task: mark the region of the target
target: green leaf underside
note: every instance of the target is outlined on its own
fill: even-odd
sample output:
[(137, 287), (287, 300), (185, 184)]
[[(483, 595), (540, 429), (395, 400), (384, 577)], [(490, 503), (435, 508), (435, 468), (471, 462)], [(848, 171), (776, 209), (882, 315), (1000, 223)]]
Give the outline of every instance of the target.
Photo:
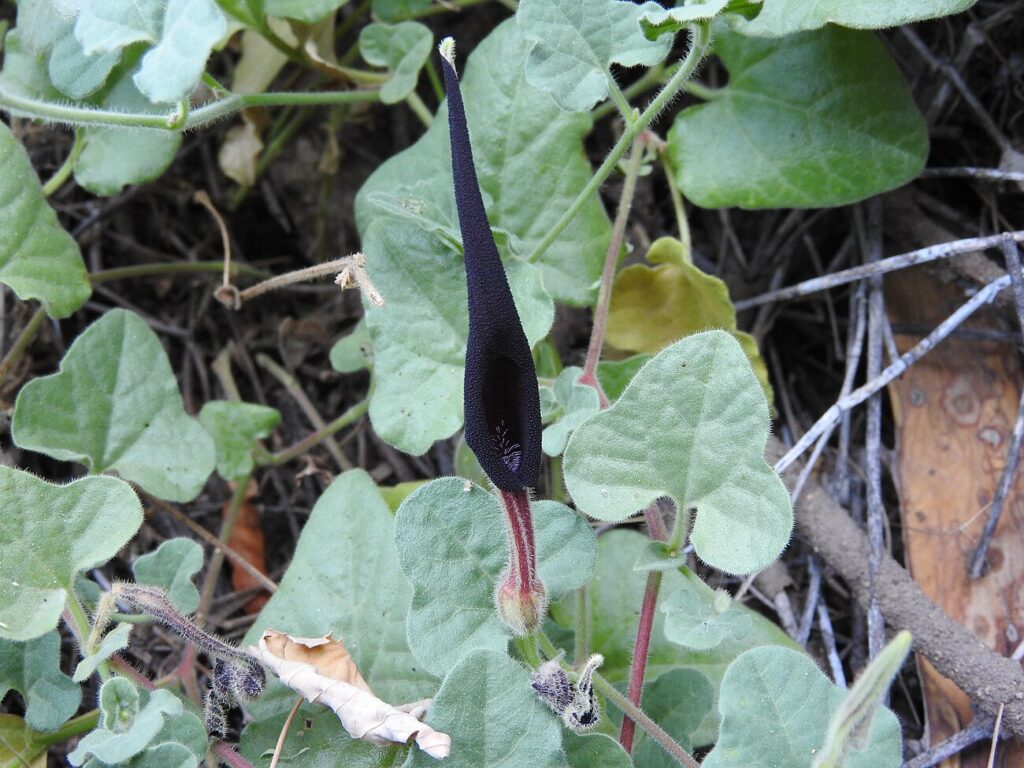
[[(478, 649), (468, 654), (449, 673), (434, 699), (425, 721), (436, 730), (453, 735), (452, 752), (443, 764), (448, 768), (505, 768), (511, 766), (528, 766), (532, 768), (569, 768), (560, 746), (561, 724), (534, 693), (527, 670), (499, 651)], [(414, 748), (405, 764), (405, 768), (434, 768), (438, 762)]]
[(345, 336), (339, 339), (331, 348), (329, 357), (332, 368), (341, 373), (352, 373), (372, 367), (373, 363), (373, 352), (371, 339), (364, 317), (360, 319), (353, 329)]
[(348, 0), (264, 0), (263, 7), (266, 15), (279, 18), (285, 18), (308, 22), (315, 22), (324, 18), (348, 2)]
[(389, 69), (392, 73), (391, 79), (380, 88), (380, 100), (386, 104), (393, 104), (403, 100), (415, 90), (419, 74), (433, 48), (433, 35), (429, 28), (417, 22), (403, 22), (395, 25), (373, 23), (363, 28), (359, 37), (360, 50), (364, 60), (373, 65)]
[(199, 593), (193, 583), (193, 577), (203, 566), (203, 551), (201, 546), (188, 538), (175, 538), (163, 542), (156, 550), (140, 557), (133, 563), (132, 570), (138, 583), (161, 588), (173, 604), (186, 616), (195, 612), (199, 605)]
[(663, 8), (653, 9), (642, 14), (640, 21), (640, 25), (647, 37), (653, 39), (668, 33), (674, 34), (697, 22), (710, 20), (723, 11), (729, 4), (729, 0), (690, 0), (686, 5), (674, 8)]
[[(438, 238), (417, 228), (397, 226), (392, 218), (375, 221), (364, 238), (370, 276), (388, 302), (383, 308), (366, 307), (366, 323), (373, 340), (375, 384), (368, 412), (376, 432), (394, 446), (408, 453), (423, 454), (437, 440), (447, 438), (456, 432), (463, 422), (463, 378), (465, 349), (468, 336), (468, 314), (463, 260), (461, 254), (442, 243)], [(506, 271), (528, 341), (533, 344), (548, 333), (554, 318), (553, 304), (542, 286), (540, 270), (533, 265), (513, 261), (507, 265)]]
[[(94, 194), (110, 196), (120, 193), (126, 185), (148, 182), (160, 176), (174, 159), (182, 141), (182, 134), (170, 131), (121, 129), (110, 127), (92, 127), (83, 129), (84, 148), (74, 164), (75, 181)], [(103, 108), (124, 112), (167, 115), (173, 110), (169, 104), (154, 104), (140, 92), (133, 79), (131, 67), (121, 66), (114, 71), (109, 88), (104, 92), (101, 104)]]
[[(494, 495), (459, 478), (438, 478), (406, 498), (396, 516), (396, 542), (402, 571), (415, 590), (408, 620), (408, 634), (412, 651), (427, 669), (439, 675), (454, 667), (471, 649), (483, 648), (504, 653), (510, 636), (498, 616), (494, 599), (495, 588), (508, 557), (503, 509)], [(586, 521), (563, 505), (551, 500), (532, 503), (538, 560), (538, 573), (549, 598), (556, 599), (591, 580), (596, 554), (595, 536)]]
[(105, 562), (132, 538), (142, 522), (142, 508), (130, 486), (114, 477), (86, 477), (65, 485), (52, 485), (26, 472), (0, 466), (0, 498), (4, 498), (4, 514), (0, 516), (0, 638), (23, 641), (37, 637), (56, 627), (63, 609), (66, 595), (77, 573)]
[[(641, 704), (646, 713), (687, 750), (691, 750), (691, 735), (698, 729), (713, 707), (714, 701), (714, 691), (710, 682), (702, 673), (691, 669), (676, 669), (666, 673), (644, 686)], [(638, 734), (635, 755), (638, 768), (671, 768), (678, 764), (665, 753), (662, 747), (642, 731)]]
[(21, 643), (0, 639), (0, 700), (11, 689), (19, 691), (26, 701), (25, 724), (37, 731), (53, 731), (76, 713), (82, 696), (81, 688), (60, 671), (61, 638), (57, 631), (50, 631), (34, 639)]
[(55, 87), (68, 97), (78, 100), (86, 98), (101, 88), (120, 59), (120, 52), (102, 52), (89, 55), (84, 52), (81, 45), (73, 33), (73, 26), (70, 20), (62, 23), (62, 31), (50, 51), (47, 70), (50, 80)]
[(687, 337), (663, 350), (641, 369), (613, 407), (588, 419), (570, 438), (564, 465), (567, 488), (581, 510), (600, 520), (618, 521), (638, 511), (660, 496), (672, 496), (680, 509), (696, 509), (691, 540), (698, 556), (717, 569), (732, 573), (747, 573), (764, 567), (777, 558), (788, 541), (793, 521), (788, 494), (780, 479), (762, 458), (769, 427), (767, 401), (738, 343), (724, 331), (711, 331)]
[[(76, 243), (61, 226), (42, 193), (40, 184), (26, 152), (5, 125), (0, 122), (0, 165), (4, 170), (0, 177), (0, 281), (7, 285), (22, 299), (38, 299), (50, 317), (60, 318), (68, 316), (84, 303), (91, 293), (80, 251)], [(17, 39), (13, 32), (7, 39)], [(11, 54), (8, 47), (6, 53), (9, 60)]]
[[(104, 716), (102, 725), (84, 737), (67, 757), (72, 765), (121, 765), (131, 768), (174, 768), (196, 765), (205, 756), (208, 744), (206, 732), (200, 720), (182, 704), (180, 700), (167, 690), (137, 691), (137, 701), (132, 700), (127, 688), (133, 685), (124, 678), (112, 678), (103, 685), (100, 696)], [(125, 703), (113, 702), (108, 694), (112, 686), (117, 689), (117, 696)]]
[[(829, 720), (844, 699), (844, 691), (833, 685), (809, 658), (799, 652), (777, 646), (752, 649), (742, 655), (729, 667), (721, 684), (719, 707), (722, 715), (719, 741), (702, 764), (705, 768), (807, 768), (824, 742)], [(901, 763), (902, 748), (899, 723), (891, 711), (884, 709), (875, 716), (865, 749), (847, 754), (843, 764), (847, 768), (897, 768)]]
[(135, 42), (156, 43), (160, 33), (166, 0), (88, 0), (83, 5), (74, 27), (74, 34), (87, 55), (99, 52), (117, 51)]
[(89, 678), (101, 663), (129, 645), (132, 625), (126, 623), (118, 625), (109, 631), (103, 638), (99, 648), (92, 653), (83, 657), (77, 666), (73, 678), (75, 682), (82, 682)]
[(547, 389), (550, 393), (549, 398), (553, 407), (554, 422), (545, 428), (542, 435), (542, 448), (545, 454), (552, 456), (560, 455), (565, 449), (566, 444), (571, 433), (591, 416), (600, 410), (600, 402), (597, 390), (591, 386), (577, 383), (583, 369), (576, 367), (563, 369), (551, 388), (541, 388), (543, 398)]
[(187, 98), (199, 81), (212, 47), (227, 34), (227, 19), (213, 0), (168, 0), (162, 23), (160, 40), (143, 57), (134, 79), (136, 87), (154, 103), (175, 102)]
[[(520, 35), (513, 19), (498, 26), (468, 57), (461, 85), (482, 193), (492, 201), (488, 213), (492, 227), (506, 230), (520, 240), (526, 253), (539, 243), (593, 174), (583, 152), (583, 139), (592, 127), (589, 116), (566, 113), (524, 80), (523, 65), (530, 45)], [(356, 203), (356, 217), (371, 272), (378, 254), (364, 245), (371, 222), (379, 218), (392, 218), (369, 201), (372, 193), (394, 194), (415, 178), (429, 189), (426, 200), (453, 200), (446, 106), (442, 104), (431, 127), (416, 144), (382, 164), (360, 190)], [(587, 203), (557, 241), (538, 260), (544, 274), (544, 286), (556, 301), (578, 305), (592, 302), (611, 225), (596, 195)], [(457, 231), (457, 222), (446, 213), (441, 225)], [(438, 209), (454, 213), (454, 202)], [(385, 286), (377, 284), (385, 298), (390, 296)]]
[(589, 0), (585, 4), (574, 0), (521, 0), (516, 18), (521, 34), (533, 44), (526, 61), (526, 80), (532, 86), (549, 93), (560, 106), (569, 111), (580, 112), (588, 111), (609, 95), (610, 67), (613, 63), (628, 67), (656, 65), (668, 55), (672, 40), (651, 41), (643, 34), (639, 22), (644, 15), (661, 9), (655, 1), (639, 5), (623, 0)]
[(113, 470), (158, 497), (175, 501), (190, 501), (199, 493), (216, 463), (213, 442), (197, 421), (185, 413), (175, 377), (160, 341), (141, 318), (126, 310), (114, 309), (93, 323), (74, 341), (61, 362), (59, 372), (32, 380), (22, 389), (16, 401), (12, 430), (15, 443), (24, 449), (35, 450), (61, 460), (80, 461), (95, 473)]
[(213, 439), (217, 457), (217, 472), (226, 480), (237, 480), (246, 477), (254, 467), (253, 451), (258, 440), (269, 436), (282, 417), (276, 409), (258, 404), (226, 401), (211, 401), (203, 405), (198, 420)]
[(817, 0), (811, 3), (804, 0), (764, 0), (760, 13), (751, 21), (741, 20), (737, 22), (738, 28), (746, 35), (781, 36), (803, 30), (817, 29), (831, 22), (840, 26), (862, 29), (876, 29), (887, 28), (961, 12), (973, 6), (976, 0), (934, 0), (924, 3), (919, 0), (888, 0), (882, 3), (875, 0)]
[(715, 647), (727, 639), (744, 640), (751, 630), (751, 613), (735, 602), (726, 594), (717, 592), (687, 570), (681, 587), (663, 595), (664, 599), (659, 602), (659, 610), (666, 614), (665, 634), (668, 639), (681, 645), (697, 650), (707, 650)]
[[(642, 602), (647, 576), (633, 571), (633, 564), (649, 541), (647, 537), (630, 530), (613, 530), (599, 537), (596, 576), (588, 587), (592, 630), (591, 647), (606, 657), (600, 673), (613, 683), (623, 683), (628, 677), (636, 631), (637, 611)], [(728, 664), (742, 652), (759, 645), (778, 645), (799, 648), (782, 630), (759, 614), (751, 611), (752, 630), (744, 639), (728, 638), (714, 648), (704, 651), (686, 649), (668, 640), (665, 635), (665, 615), (657, 610), (654, 619), (646, 678), (654, 683), (660, 675), (681, 668), (697, 670), (709, 679), (716, 691)], [(560, 626), (571, 628), (574, 622), (575, 600), (571, 596), (551, 606), (551, 616)], [(714, 741), (717, 725), (717, 708), (704, 719), (692, 738), (693, 745), (700, 746)], [(668, 595), (683, 586), (684, 577), (675, 570), (663, 573), (662, 592)]]
[(925, 123), (900, 72), (874, 34), (832, 27), (775, 40), (744, 37), (721, 23), (716, 26), (715, 50), (729, 71), (729, 82), (711, 102), (682, 110), (669, 133), (669, 151), (681, 191), (696, 204), (708, 208), (735, 206), (746, 208), (817, 207), (843, 205), (892, 189), (914, 178), (923, 168), (929, 146)]
[[(411, 654), (407, 646), (405, 621), (412, 591), (400, 574), (394, 538), (394, 517), (368, 474), (355, 469), (339, 476), (319, 499), (305, 525), (291, 563), (275, 592), (244, 639), (243, 645), (255, 645), (264, 629), (271, 628), (304, 637), (319, 637), (333, 631), (335, 637), (342, 638), (367, 682), (381, 699), (397, 704), (427, 697), (436, 689), (436, 683)], [(265, 694), (254, 706), (258, 721), (272, 715), (278, 729), (294, 699), (292, 691), (276, 685), (273, 696)], [(338, 729), (337, 717), (328, 711)]]

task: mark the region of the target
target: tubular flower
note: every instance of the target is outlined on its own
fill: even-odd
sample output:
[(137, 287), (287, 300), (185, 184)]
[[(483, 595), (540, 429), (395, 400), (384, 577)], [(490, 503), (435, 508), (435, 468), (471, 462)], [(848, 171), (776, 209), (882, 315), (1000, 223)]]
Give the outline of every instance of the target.
[(533, 359), (488, 222), (475, 169), (459, 82), (454, 66), (454, 42), (448, 37), (440, 45), (448, 108), (455, 197), (462, 239), (467, 280), (469, 324), (464, 381), (465, 439), (499, 493), (507, 517), (510, 561), (499, 583), (496, 597), (501, 618), (516, 634), (526, 634), (540, 624), (545, 608), (544, 589), (536, 575), (536, 553), (528, 489), (537, 484), (541, 458), (541, 423), (538, 385)]

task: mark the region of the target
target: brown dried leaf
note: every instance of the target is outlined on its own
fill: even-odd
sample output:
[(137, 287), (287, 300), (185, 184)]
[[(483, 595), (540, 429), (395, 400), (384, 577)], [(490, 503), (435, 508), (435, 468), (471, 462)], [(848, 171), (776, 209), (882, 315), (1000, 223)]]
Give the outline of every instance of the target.
[(258, 649), (253, 649), (261, 660), (283, 683), (304, 696), (308, 701), (327, 705), (337, 714), (343, 726), (352, 737), (382, 746), (395, 743), (404, 744), (414, 740), (423, 752), (440, 760), (450, 754), (451, 738), (446, 734), (435, 731), (418, 719), (426, 713), (430, 699), (395, 707), (377, 698), (362, 677), (354, 661), (340, 640), (334, 640), (331, 635), (314, 639), (293, 637), (269, 628), (261, 638)]
[[(235, 525), (227, 542), (230, 547), (245, 558), (249, 563), (262, 573), (267, 574), (265, 535), (262, 528), (260, 510), (251, 502), (258, 494), (258, 485), (254, 480), (250, 480)], [(239, 592), (264, 586), (248, 572), (242, 568), (232, 565), (231, 580), (233, 588)], [(266, 592), (255, 596), (242, 607), (247, 614), (257, 614), (270, 598)], [(230, 505), (230, 499), (224, 506), (225, 514)]]

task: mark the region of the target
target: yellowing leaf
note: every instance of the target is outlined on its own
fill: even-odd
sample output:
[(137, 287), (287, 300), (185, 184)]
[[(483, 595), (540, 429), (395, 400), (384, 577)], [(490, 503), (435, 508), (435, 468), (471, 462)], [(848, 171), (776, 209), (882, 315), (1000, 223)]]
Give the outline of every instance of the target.
[(605, 336), (609, 344), (622, 350), (643, 353), (655, 353), (681, 338), (704, 330), (721, 329), (730, 332), (742, 345), (770, 404), (773, 397), (766, 366), (757, 349), (756, 341), (748, 334), (737, 331), (735, 313), (726, 284), (718, 278), (705, 273), (691, 263), (682, 242), (668, 237), (656, 240), (648, 250), (647, 261), (656, 266), (632, 265), (622, 270), (614, 281)]
[(428, 710), (430, 699), (395, 707), (377, 698), (361, 675), (354, 661), (341, 641), (332, 639), (331, 635), (313, 639), (293, 637), (269, 628), (263, 635), (255, 652), (261, 660), (284, 684), (302, 694), (307, 700), (327, 705), (337, 714), (344, 728), (352, 737), (383, 746), (415, 740), (420, 749), (432, 757), (439, 759), (449, 756), (451, 744), (450, 737), (433, 729), (419, 720)]

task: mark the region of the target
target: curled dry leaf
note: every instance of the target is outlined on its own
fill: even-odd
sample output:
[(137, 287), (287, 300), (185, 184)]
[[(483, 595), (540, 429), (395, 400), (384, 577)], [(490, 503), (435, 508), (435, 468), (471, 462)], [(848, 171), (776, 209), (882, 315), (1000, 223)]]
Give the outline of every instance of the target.
[(291, 637), (275, 630), (266, 630), (261, 638), (256, 652), (261, 661), (285, 684), (312, 702), (324, 704), (335, 711), (349, 735), (382, 746), (414, 740), (425, 753), (437, 759), (449, 756), (451, 740), (447, 734), (438, 732), (418, 720), (428, 711), (429, 699), (395, 707), (377, 698), (361, 675), (354, 661), (341, 641), (332, 639), (331, 635), (313, 639)]

